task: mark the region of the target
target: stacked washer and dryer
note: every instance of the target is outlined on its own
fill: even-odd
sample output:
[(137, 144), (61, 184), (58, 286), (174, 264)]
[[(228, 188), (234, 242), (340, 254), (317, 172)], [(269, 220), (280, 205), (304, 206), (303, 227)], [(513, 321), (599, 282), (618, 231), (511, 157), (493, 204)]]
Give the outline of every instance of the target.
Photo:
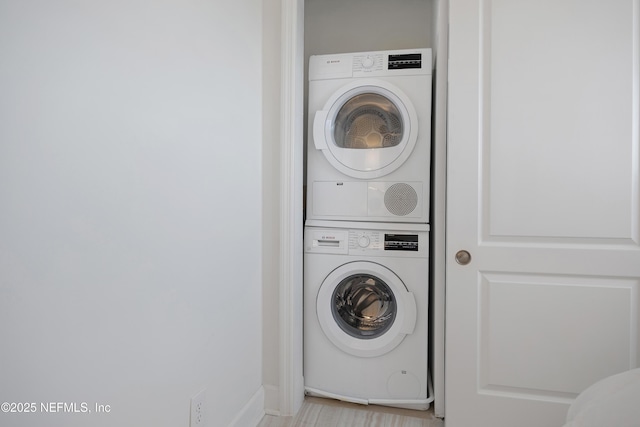
[(431, 401), (428, 384), (429, 208), (430, 192), (431, 110), (432, 58), (430, 49), (403, 50), (311, 56), (309, 66), (309, 129), (307, 159), (307, 197), (304, 242), (304, 375), (306, 394), (365, 404), (375, 404), (425, 410)]

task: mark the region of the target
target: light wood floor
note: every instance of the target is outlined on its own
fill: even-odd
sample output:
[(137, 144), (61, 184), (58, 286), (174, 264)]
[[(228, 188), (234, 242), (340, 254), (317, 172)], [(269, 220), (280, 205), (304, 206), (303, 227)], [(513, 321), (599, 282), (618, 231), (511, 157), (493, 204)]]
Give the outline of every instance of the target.
[(432, 409), (425, 411), (417, 411), (384, 407), (374, 405), (366, 406), (313, 397), (306, 397), (303, 406), (295, 418), (289, 417), (279, 417), (266, 415), (257, 427), (444, 427), (444, 422), (434, 416)]

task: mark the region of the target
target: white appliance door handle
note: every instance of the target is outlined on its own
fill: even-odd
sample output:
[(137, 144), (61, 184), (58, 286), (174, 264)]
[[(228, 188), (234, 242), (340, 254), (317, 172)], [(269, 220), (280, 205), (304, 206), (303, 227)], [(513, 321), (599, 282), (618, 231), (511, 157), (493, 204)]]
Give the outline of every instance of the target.
[(320, 110), (315, 113), (313, 127), (313, 134), (314, 144), (317, 150), (324, 150), (328, 149), (325, 134), (325, 125), (328, 115), (328, 111)]
[(416, 321), (416, 306), (414, 294), (410, 292), (408, 292), (405, 297), (405, 314), (404, 321), (402, 326), (401, 333), (410, 334), (414, 332)]

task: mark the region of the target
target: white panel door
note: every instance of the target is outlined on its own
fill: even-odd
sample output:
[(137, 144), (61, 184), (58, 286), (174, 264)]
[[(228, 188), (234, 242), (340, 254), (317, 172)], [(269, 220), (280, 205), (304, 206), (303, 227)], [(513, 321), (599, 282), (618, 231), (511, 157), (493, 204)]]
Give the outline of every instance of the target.
[[(639, 332), (640, 279), (639, 18), (640, 0), (583, 1), (576, 0), (450, 0), (450, 18), (447, 257), (446, 427), (557, 427), (564, 424), (567, 408), (577, 394), (599, 379), (640, 365)], [(466, 249), (472, 257), (467, 265), (456, 262), (456, 252)]]

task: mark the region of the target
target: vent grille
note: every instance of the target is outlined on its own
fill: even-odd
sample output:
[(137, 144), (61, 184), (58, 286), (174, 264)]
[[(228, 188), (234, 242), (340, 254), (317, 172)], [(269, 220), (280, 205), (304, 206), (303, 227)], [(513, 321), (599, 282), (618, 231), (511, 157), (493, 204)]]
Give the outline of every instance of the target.
[(384, 200), (385, 206), (390, 213), (397, 216), (405, 216), (413, 212), (417, 206), (418, 202), (418, 196), (415, 190), (411, 185), (403, 183), (397, 183), (389, 187), (385, 193)]

